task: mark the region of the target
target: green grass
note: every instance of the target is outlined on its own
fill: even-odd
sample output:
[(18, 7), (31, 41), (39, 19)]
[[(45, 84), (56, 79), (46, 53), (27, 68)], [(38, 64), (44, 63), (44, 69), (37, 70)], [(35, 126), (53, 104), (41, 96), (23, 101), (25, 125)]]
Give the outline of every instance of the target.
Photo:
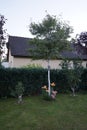
[(17, 104), (17, 100), (15, 99), (0, 99), (0, 130), (87, 130), (87, 95), (85, 94), (83, 95), (79, 94), (78, 96), (74, 97), (73, 97), (69, 95), (58, 94), (56, 100), (54, 101), (48, 101), (42, 100), (42, 98), (38, 96), (32, 97), (25, 97), (24, 99), (24, 103), (22, 104)]

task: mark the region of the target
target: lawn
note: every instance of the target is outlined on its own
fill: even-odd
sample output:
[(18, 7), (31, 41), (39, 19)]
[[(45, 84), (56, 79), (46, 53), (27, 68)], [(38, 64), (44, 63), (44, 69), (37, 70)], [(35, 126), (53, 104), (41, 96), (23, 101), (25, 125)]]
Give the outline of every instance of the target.
[(85, 93), (84, 95), (80, 94), (78, 96), (74, 97), (70, 96), (71, 95), (58, 94), (56, 100), (54, 101), (49, 101), (41, 100), (43, 99), (39, 96), (36, 96), (24, 97), (23, 101), (25, 101), (21, 104), (17, 104), (17, 100), (14, 98), (13, 100), (12, 98), (8, 99), (0, 99), (0, 130), (87, 130), (87, 96)]

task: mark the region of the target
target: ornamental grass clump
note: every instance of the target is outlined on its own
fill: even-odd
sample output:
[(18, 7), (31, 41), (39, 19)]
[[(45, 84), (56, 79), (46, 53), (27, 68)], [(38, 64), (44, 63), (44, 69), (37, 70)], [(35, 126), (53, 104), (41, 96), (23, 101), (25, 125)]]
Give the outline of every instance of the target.
[(50, 85), (51, 89), (50, 96), (49, 94), (49, 90), (47, 86), (45, 84), (42, 88), (42, 93), (43, 99), (50, 101), (51, 100), (55, 100), (57, 92), (57, 91), (54, 90), (55, 84), (53, 81)]

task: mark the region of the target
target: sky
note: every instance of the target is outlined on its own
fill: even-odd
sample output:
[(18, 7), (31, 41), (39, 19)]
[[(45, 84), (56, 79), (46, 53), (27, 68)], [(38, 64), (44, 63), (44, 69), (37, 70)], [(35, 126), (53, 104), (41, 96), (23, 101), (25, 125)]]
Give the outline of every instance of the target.
[(10, 35), (14, 36), (29, 37), (29, 38), (33, 36), (31, 34), (29, 31), (29, 26), (31, 22), (35, 22), (36, 23), (41, 22), (41, 20), (45, 17), (47, 13), (51, 15), (56, 15), (58, 18), (60, 14), (61, 15), (64, 21), (69, 21), (69, 25), (73, 27), (73, 32), (72, 37), (75, 38), (76, 34), (80, 34), (82, 32), (87, 31), (87, 0), (0, 0), (0, 14), (5, 16), (6, 20), (7, 19), (6, 23), (4, 27), (5, 28), (7, 29), (7, 33)]

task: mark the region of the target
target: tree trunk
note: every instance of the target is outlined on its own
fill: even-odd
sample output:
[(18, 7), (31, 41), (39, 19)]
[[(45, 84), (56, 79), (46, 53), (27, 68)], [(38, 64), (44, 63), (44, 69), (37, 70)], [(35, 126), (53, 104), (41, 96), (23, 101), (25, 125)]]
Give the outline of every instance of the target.
[(22, 103), (22, 95), (19, 95), (18, 98), (18, 104)]
[(50, 82), (50, 70), (49, 59), (48, 61), (48, 84), (49, 96), (51, 95), (51, 91)]
[(75, 96), (75, 88), (73, 87), (71, 89), (72, 91), (72, 95)]

